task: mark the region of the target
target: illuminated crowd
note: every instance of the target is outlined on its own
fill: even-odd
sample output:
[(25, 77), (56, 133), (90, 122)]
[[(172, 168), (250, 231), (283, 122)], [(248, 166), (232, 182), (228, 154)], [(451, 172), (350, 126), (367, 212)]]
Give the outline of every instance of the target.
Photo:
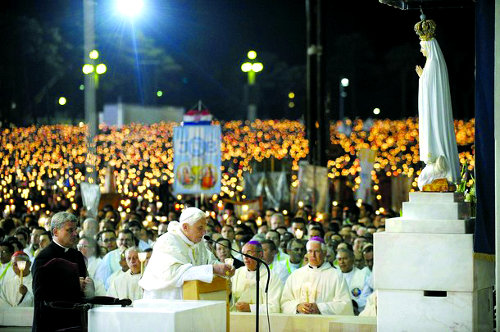
[[(0, 155), (2, 162), (0, 168), (0, 206), (6, 214), (11, 211), (34, 212), (42, 211), (48, 207), (52, 209), (63, 202), (69, 207), (78, 208), (78, 184), (85, 179), (87, 148), (84, 126), (56, 125), (49, 126), (2, 129)], [(172, 134), (175, 123), (162, 123), (147, 126), (134, 124), (118, 129), (111, 127), (101, 127), (97, 140), (97, 153), (96, 157), (100, 184), (104, 184), (107, 170), (111, 168), (114, 174), (117, 192), (126, 197), (141, 197), (151, 202), (159, 199), (159, 187), (161, 183), (173, 184), (173, 153)], [(379, 180), (384, 177), (407, 176), (412, 179), (412, 191), (416, 186), (415, 179), (421, 168), (418, 151), (418, 121), (411, 118), (404, 120), (379, 120), (375, 121), (349, 120), (342, 124), (338, 123), (331, 127), (331, 142), (340, 152), (336, 158), (328, 162), (329, 178), (343, 177), (356, 190), (359, 184), (361, 167), (358, 156), (359, 150), (366, 148), (376, 150), (376, 157), (372, 173), (373, 191), (377, 192)], [(298, 186), (298, 163), (308, 156), (308, 147), (303, 124), (297, 121), (279, 120), (257, 120), (252, 123), (233, 121), (220, 123), (222, 130), (222, 190), (218, 198), (241, 198), (243, 190), (242, 174), (251, 170), (253, 165), (266, 159), (289, 160), (291, 165), (292, 190)], [(460, 120), (455, 122), (461, 164), (466, 164), (471, 172), (474, 167), (474, 119), (466, 122)]]

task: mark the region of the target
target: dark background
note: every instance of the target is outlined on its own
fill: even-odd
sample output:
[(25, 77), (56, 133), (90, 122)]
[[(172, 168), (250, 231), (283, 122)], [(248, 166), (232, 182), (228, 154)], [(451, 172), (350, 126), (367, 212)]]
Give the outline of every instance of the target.
[[(120, 97), (124, 102), (149, 105), (174, 105), (189, 108), (201, 99), (219, 120), (244, 119), (243, 91), (247, 75), (239, 70), (248, 50), (255, 49), (265, 69), (256, 76), (261, 98), (257, 117), (299, 119), (305, 111), (306, 53), (306, 31), (305, 0), (145, 0), (144, 10), (133, 24), (115, 13), (113, 0), (98, 0), (96, 7), (96, 45), (109, 71), (99, 79), (98, 110), (106, 103), (115, 103)], [(2, 43), (0, 59), (0, 121), (22, 125), (60, 120), (62, 116), (75, 123), (84, 118), (81, 67), (83, 63), (83, 17), (82, 0), (33, 1), (3, 2), (0, 14), (0, 32)], [(417, 115), (418, 78), (414, 70), (416, 64), (424, 65), (424, 58), (419, 52), (419, 40), (412, 28), (421, 15), (417, 10), (403, 11), (380, 3), (376, 0), (358, 1), (328, 1), (324, 15), (326, 22), (326, 88), (332, 102), (332, 113), (338, 115), (339, 81), (343, 76), (350, 79), (346, 100), (346, 116), (365, 118), (372, 116), (372, 108), (379, 107), (383, 112), (377, 117), (397, 119)], [(427, 17), (435, 20), (438, 26), (436, 37), (447, 61), (455, 118), (466, 119), (474, 117), (474, 7), (426, 10)], [(288, 94), (291, 90), (296, 93), (295, 108), (288, 108)], [(68, 98), (68, 104), (62, 107), (56, 103), (60, 95)], [(161, 98), (155, 97), (158, 89), (165, 92)]]

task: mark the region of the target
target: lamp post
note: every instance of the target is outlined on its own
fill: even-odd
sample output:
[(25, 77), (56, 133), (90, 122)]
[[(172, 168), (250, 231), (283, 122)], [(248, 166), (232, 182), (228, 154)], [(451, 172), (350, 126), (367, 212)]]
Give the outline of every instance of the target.
[(347, 78), (343, 78), (340, 80), (339, 89), (339, 118), (342, 122), (343, 121), (345, 116), (345, 99), (347, 96), (346, 88), (349, 86), (349, 79)]
[(252, 121), (256, 120), (257, 114), (257, 105), (258, 97), (257, 99), (256, 78), (256, 73), (263, 71), (263, 63), (256, 61), (257, 53), (252, 50), (247, 53), (247, 61), (241, 65), (241, 70), (248, 74), (248, 81), (245, 87), (245, 99), (247, 107), (247, 120)]

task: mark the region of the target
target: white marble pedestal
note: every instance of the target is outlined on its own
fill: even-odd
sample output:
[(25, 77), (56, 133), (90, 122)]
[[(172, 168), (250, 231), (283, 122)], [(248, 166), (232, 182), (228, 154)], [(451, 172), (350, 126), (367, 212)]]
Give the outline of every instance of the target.
[(453, 193), (410, 193), (410, 201), (403, 204), (403, 216), (386, 220), (386, 233), (375, 233), (374, 238), (374, 286), (378, 291), (377, 331), (493, 331), (493, 310), (492, 291), (494, 283), (494, 263), (474, 258), (473, 250), (473, 239), (470, 224), (467, 220), (468, 204), (464, 203), (461, 195)]

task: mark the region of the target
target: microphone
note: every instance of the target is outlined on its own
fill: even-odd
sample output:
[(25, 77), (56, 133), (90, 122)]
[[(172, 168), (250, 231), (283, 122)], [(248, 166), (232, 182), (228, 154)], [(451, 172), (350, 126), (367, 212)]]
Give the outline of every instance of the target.
[[(210, 236), (204, 234), (203, 238), (208, 242), (214, 244), (218, 244), (222, 246), (240, 254), (246, 257), (254, 260), (257, 262), (256, 277), (256, 331), (259, 332), (259, 321), (260, 311), (259, 307), (260, 303), (259, 299), (260, 299), (259, 293), (260, 289), (259, 285), (260, 281), (260, 264), (264, 264), (266, 268), (268, 273), (268, 277), (266, 281), (265, 291), (266, 295), (266, 305), (267, 311), (268, 323), (269, 325), (269, 318), (268, 305), (267, 300), (269, 283), (271, 275), (269, 266), (266, 262), (259, 258), (242, 252), (234, 249), (219, 242), (213, 241)], [(270, 324), (269, 329), (270, 331)]]
[(263, 260), (259, 258), (242, 252), (234, 249), (223, 244), (224, 243), (217, 242), (211, 239), (211, 237), (207, 235), (202, 236), (206, 241), (211, 243), (213, 244), (217, 244), (229, 249), (237, 253), (254, 260), (261, 264), (263, 264), (266, 268), (268, 272), (268, 278), (267, 278), (265, 291), (267, 294), (268, 290), (270, 275), (270, 269), (268, 264)]

